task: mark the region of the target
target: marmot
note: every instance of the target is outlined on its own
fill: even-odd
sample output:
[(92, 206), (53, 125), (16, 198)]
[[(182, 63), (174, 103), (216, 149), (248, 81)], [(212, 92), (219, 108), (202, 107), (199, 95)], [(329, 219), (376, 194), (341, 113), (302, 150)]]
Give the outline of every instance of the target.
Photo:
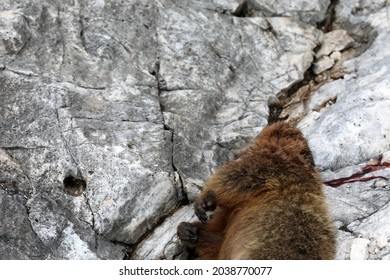
[[(194, 204), (196, 214), (200, 221), (192, 223), (184, 222), (177, 227), (178, 236), (187, 247), (194, 249), (201, 259), (294, 259), (298, 260), (315, 259), (333, 259), (335, 255), (335, 233), (323, 192), (321, 179), (315, 167), (312, 155), (306, 140), (300, 130), (270, 115), (269, 121), (272, 122), (262, 130), (253, 143), (240, 154), (238, 158), (229, 162), (217, 170), (207, 182), (202, 193)], [(214, 211), (210, 217), (205, 212)]]

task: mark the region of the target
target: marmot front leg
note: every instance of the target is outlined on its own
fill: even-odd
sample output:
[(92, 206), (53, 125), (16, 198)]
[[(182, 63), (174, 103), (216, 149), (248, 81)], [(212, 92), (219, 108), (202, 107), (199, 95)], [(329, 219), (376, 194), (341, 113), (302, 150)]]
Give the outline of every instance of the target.
[(194, 206), (196, 215), (202, 223), (206, 223), (207, 219), (208, 221), (208, 216), (206, 212), (215, 210), (217, 206), (217, 199), (216, 194), (212, 189), (201, 194), (195, 202)]

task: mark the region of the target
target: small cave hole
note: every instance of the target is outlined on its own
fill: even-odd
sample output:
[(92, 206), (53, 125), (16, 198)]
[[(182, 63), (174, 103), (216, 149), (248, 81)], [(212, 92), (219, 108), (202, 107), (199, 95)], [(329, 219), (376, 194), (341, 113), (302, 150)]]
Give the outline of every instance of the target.
[(254, 15), (254, 11), (250, 4), (249, 5), (248, 1), (244, 0), (239, 5), (232, 13), (233, 16), (240, 17), (251, 17)]
[(74, 196), (78, 196), (82, 195), (86, 188), (86, 182), (83, 178), (79, 177), (77, 177), (69, 173), (67, 173), (63, 181), (64, 188), (64, 192), (69, 195)]

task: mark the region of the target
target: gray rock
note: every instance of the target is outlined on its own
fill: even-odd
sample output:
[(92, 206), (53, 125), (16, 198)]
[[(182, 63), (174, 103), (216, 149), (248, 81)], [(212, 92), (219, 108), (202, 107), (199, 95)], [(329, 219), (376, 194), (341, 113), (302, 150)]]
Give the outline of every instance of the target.
[[(134, 243), (163, 217), (169, 214), (177, 204), (181, 191), (180, 184), (176, 182), (172, 165), (171, 132), (164, 129), (155, 77), (148, 72), (149, 66), (154, 64), (156, 53), (154, 16), (157, 12), (156, 6), (142, 5), (136, 1), (121, 9), (113, 2), (107, 6), (91, 6), (87, 4), (28, 2), (19, 12), (28, 22), (31, 32), (29, 44), (20, 51), (16, 57), (3, 56), (0, 61), (6, 66), (0, 75), (2, 88), (1, 97), (1, 177), (8, 189), (14, 186), (13, 192), (26, 194), (30, 213), (26, 216), (31, 222), (32, 230), (49, 250), (41, 253), (40, 258), (72, 259), (123, 258), (124, 245)], [(68, 196), (69, 190), (76, 181), (87, 187), (79, 196)], [(145, 10), (143, 16), (127, 11), (139, 8)], [(2, 2), (3, 8), (11, 10), (15, 8), (12, 3)], [(68, 174), (79, 176), (66, 181)], [(142, 34), (143, 40), (135, 40)], [(154, 31), (144, 33), (149, 28)], [(13, 254), (11, 250), (3, 254)]]
[(174, 259), (180, 250), (181, 246), (180, 242), (177, 237), (172, 235), (171, 228), (176, 229), (180, 222), (185, 221), (190, 221), (195, 220), (195, 217), (192, 206), (185, 206), (178, 210), (170, 217), (165, 220), (164, 223), (157, 228), (145, 239), (135, 248), (135, 254), (131, 257), (134, 259)]
[(388, 237), (390, 234), (390, 225), (387, 223), (383, 223), (389, 215), (390, 209), (390, 203), (365, 219), (361, 221), (357, 220), (353, 222), (348, 227), (355, 232), (363, 236), (370, 237), (374, 237), (376, 238), (381, 237), (382, 241), (382, 245), (379, 246), (383, 248), (385, 243), (383, 240), (384, 237)]
[(349, 47), (354, 43), (354, 39), (350, 36), (348, 34), (346, 30), (334, 30), (324, 34), (324, 38), (321, 47), (317, 52), (315, 56), (318, 59), (324, 56), (329, 56), (332, 52), (337, 51), (341, 51)]
[(315, 56), (316, 60), (313, 66), (313, 72), (317, 75), (329, 69), (342, 57), (340, 52), (349, 47), (351, 47), (354, 42), (353, 38), (349, 36), (345, 30), (334, 30), (325, 34), (322, 43), (321, 48), (317, 52)]
[[(349, 232), (345, 231), (339, 229), (337, 232), (337, 245), (336, 247), (337, 249), (335, 258), (338, 260), (348, 260), (350, 259), (350, 255), (352, 242), (354, 240), (354, 236)], [(337, 225), (337, 222), (334, 224)]]
[[(341, 65), (337, 66), (343, 71), (343, 78), (328, 82), (313, 93), (305, 102), (306, 110), (302, 113), (303, 117), (299, 124), (308, 138), (318, 167), (322, 170), (324, 181), (340, 180), (345, 182), (337, 188), (325, 188), (339, 232), (339, 244), (338, 259), (362, 258), (375, 259), (386, 259), (389, 253), (386, 243), (389, 237), (385, 215), (389, 206), (389, 181), (390, 176), (388, 166), (389, 143), (387, 139), (390, 127), (384, 113), (388, 110), (390, 94), (385, 90), (389, 83), (387, 72), (388, 50), (382, 47), (390, 42), (387, 30), (389, 22), (385, 20), (387, 12), (385, 5), (372, 9), (377, 4), (373, 2), (346, 1), (336, 6), (336, 18), (334, 25), (337, 29), (346, 28), (354, 32), (353, 38), (361, 45), (350, 59), (341, 59)], [(364, 238), (366, 245), (356, 247), (351, 238)], [(379, 246), (375, 239), (380, 238)], [(368, 21), (372, 26), (366, 26)], [(365, 13), (368, 8), (371, 12)]]
[(335, 61), (331, 58), (328, 56), (324, 56), (319, 59), (313, 64), (313, 71), (315, 74), (319, 74), (331, 68), (335, 63)]
[(323, 21), (326, 16), (327, 7), (328, 7), (331, 1), (283, 1), (250, 0), (240, 1), (240, 8), (236, 9), (236, 13), (241, 12), (241, 14), (246, 14), (252, 16), (259, 16), (276, 17), (274, 16), (292, 17), (301, 20), (302, 22), (309, 23), (314, 25), (319, 22)]
[[(314, 152), (315, 159), (321, 169), (337, 169), (345, 166), (357, 164), (376, 156), (390, 149), (388, 138), (390, 131), (390, 123), (386, 120), (385, 113), (390, 105), (390, 97), (386, 91), (388, 83), (387, 70), (388, 66), (384, 57), (388, 56), (389, 51), (382, 48), (382, 44), (387, 44), (390, 39), (389, 33), (380, 33), (370, 48), (360, 56), (343, 63), (347, 73), (343, 78), (327, 84), (314, 94), (311, 100), (320, 100), (317, 95), (328, 91), (336, 101), (332, 106), (325, 108), (320, 112), (316, 111), (309, 111), (305, 118), (301, 121), (299, 125), (307, 136)], [(310, 104), (313, 108), (321, 104)], [(354, 143), (354, 145), (347, 144)]]
[[(366, 165), (364, 164), (357, 166), (353, 166), (344, 168), (335, 172), (327, 171), (322, 173), (322, 178), (326, 185), (332, 185), (334, 187), (326, 186), (325, 189), (329, 202), (333, 207), (332, 212), (335, 221), (342, 223), (338, 227), (348, 227), (349, 230), (353, 230), (348, 226), (355, 221), (364, 219), (372, 215), (387, 205), (390, 200), (390, 195), (388, 183), (386, 182), (388, 177), (390, 176), (390, 170), (386, 169), (370, 172), (363, 176), (359, 176)], [(387, 184), (382, 187), (378, 187), (378, 182), (384, 182), (384, 180)], [(374, 179), (365, 181), (358, 181), (370, 177)], [(341, 186), (336, 184), (342, 182)], [(347, 179), (352, 177), (354, 179)]]
[(29, 220), (29, 214), (28, 209), (26, 206), (26, 200), (23, 196), (16, 194), (9, 194), (3, 190), (4, 186), (4, 182), (0, 182), (0, 206), (1, 210), (0, 221), (0, 233), (1, 231), (0, 244), (1, 248), (0, 255), (0, 260), (13, 259), (40, 259), (44, 258), (51, 253), (49, 248), (45, 246), (33, 229)]
[[(187, 258), (175, 233), (179, 222), (194, 219), (192, 203), (201, 190), (205, 180), (221, 165), (233, 158), (267, 123), (269, 97), (279, 95), (294, 99), (297, 106), (286, 106), (284, 113), (297, 122), (309, 140), (315, 159), (325, 181), (334, 181), (360, 172), (382, 153), (381, 168), (365, 175), (377, 179), (357, 182), (348, 181), (336, 188), (324, 186), (338, 231), (338, 259), (350, 259), (355, 249), (351, 248), (354, 238), (369, 239), (364, 258), (385, 259), (390, 257), (389, 232), (385, 223), (390, 201), (388, 180), (390, 175), (385, 163), (390, 162), (389, 123), (386, 118), (390, 100), (388, 92), (389, 39), (386, 0), (348, 0), (336, 5), (334, 21), (327, 25), (329, 1), (279, 1), (275, 3), (260, 0), (168, 1), (59, 1), (5, 0), (0, 3), (0, 151), (0, 259), (166, 259)], [(323, 58), (334, 63), (313, 75), (315, 52), (320, 45)], [(293, 95), (299, 86), (311, 88), (302, 96)], [(340, 44), (332, 44), (331, 34), (336, 34)], [(344, 31), (322, 32), (330, 28)]]
[(17, 54), (24, 48), (31, 36), (31, 32), (28, 24), (22, 14), (17, 11), (5, 10), (0, 12), (0, 55), (13, 55)]

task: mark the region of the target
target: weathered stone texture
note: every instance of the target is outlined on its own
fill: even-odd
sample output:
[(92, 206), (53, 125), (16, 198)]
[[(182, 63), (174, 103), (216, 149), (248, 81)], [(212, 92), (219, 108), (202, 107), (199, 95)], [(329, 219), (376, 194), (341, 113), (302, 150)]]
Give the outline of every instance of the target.
[[(390, 255), (390, 233), (386, 222), (390, 200), (388, 178), (390, 123), (387, 118), (390, 103), (389, 6), (386, 0), (310, 1), (215, 0), (211, 1), (184, 0), (145, 1), (137, 0), (67, 1), (2, 0), (0, 7), (0, 259), (161, 259), (186, 258), (175, 234), (177, 223), (194, 218), (191, 204), (201, 190), (204, 182), (217, 167), (231, 159), (267, 124), (269, 97), (279, 96), (285, 104), (284, 115), (301, 128), (309, 140), (317, 165), (328, 183), (324, 185), (339, 234), (338, 259), (353, 258), (387, 259)], [(358, 179), (375, 176), (371, 181), (336, 180), (361, 172), (369, 159), (378, 166)], [(329, 186), (336, 181), (341, 184), (336, 188)]]

